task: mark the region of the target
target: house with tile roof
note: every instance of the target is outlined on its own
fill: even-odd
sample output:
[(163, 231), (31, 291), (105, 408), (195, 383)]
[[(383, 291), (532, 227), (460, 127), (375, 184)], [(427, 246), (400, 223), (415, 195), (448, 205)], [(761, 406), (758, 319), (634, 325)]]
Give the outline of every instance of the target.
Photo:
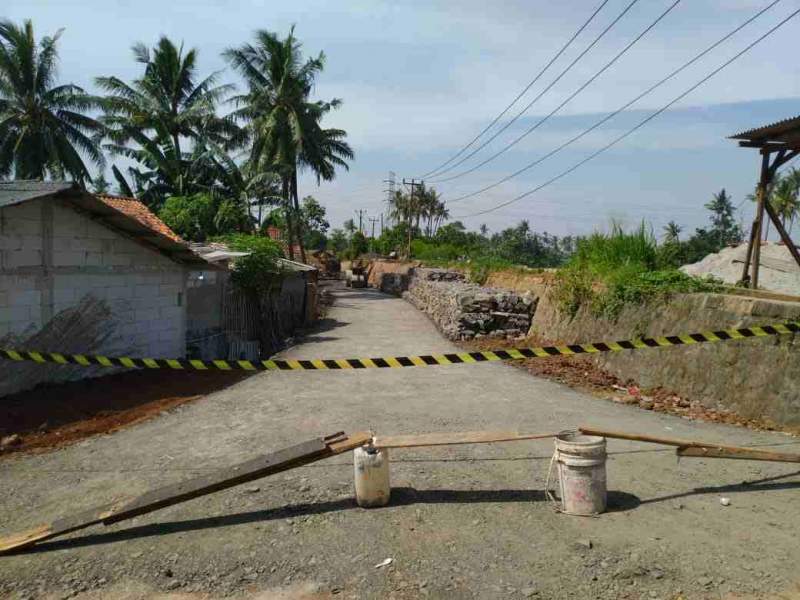
[[(59, 352), (152, 357), (184, 357), (186, 350), (186, 280), (191, 270), (217, 268), (196, 253), (140, 201), (130, 198), (91, 194), (73, 184), (62, 182), (14, 181), (0, 183), (0, 347)], [(0, 396), (44, 382), (78, 378), (94, 373), (75, 366), (0, 363)]]

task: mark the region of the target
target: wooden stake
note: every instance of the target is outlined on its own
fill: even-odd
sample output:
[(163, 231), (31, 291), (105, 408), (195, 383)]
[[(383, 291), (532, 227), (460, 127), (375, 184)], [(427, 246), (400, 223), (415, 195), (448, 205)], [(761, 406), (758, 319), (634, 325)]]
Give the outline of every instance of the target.
[(220, 470), (216, 472), (153, 490), (136, 497), (120, 500), (38, 526), (30, 530), (14, 534), (0, 539), (0, 553), (22, 548), (49, 539), (101, 523), (106, 525), (124, 520), (277, 473), (308, 464), (368, 444), (373, 434), (366, 432), (349, 435), (338, 433), (328, 437), (315, 439)]

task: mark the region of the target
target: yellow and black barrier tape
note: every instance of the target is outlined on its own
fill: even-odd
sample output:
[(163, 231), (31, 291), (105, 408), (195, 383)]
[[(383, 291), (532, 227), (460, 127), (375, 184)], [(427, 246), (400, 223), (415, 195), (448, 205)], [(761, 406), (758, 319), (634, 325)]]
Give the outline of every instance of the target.
[(769, 325), (649, 338), (555, 346), (534, 347), (428, 355), (338, 359), (272, 359), (260, 361), (236, 360), (204, 360), (182, 359), (115, 357), (98, 355), (66, 354), (52, 352), (25, 350), (0, 349), (0, 359), (71, 365), (148, 369), (246, 371), (297, 370), (327, 370), (418, 367), (540, 358), (593, 354), (718, 342), (800, 333), (800, 321)]

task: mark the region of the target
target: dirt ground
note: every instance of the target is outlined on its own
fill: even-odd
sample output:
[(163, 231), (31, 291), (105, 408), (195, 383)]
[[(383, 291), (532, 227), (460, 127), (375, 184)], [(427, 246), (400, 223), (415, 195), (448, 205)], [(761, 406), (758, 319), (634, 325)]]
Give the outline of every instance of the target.
[[(701, 421), (734, 425), (762, 431), (781, 431), (795, 435), (800, 434), (795, 428), (782, 428), (766, 418), (745, 418), (731, 410), (704, 406), (699, 400), (682, 397), (675, 392), (664, 388), (641, 388), (634, 380), (624, 380), (602, 369), (588, 357), (553, 357), (545, 359), (528, 359), (509, 362), (511, 366), (525, 370), (533, 375), (561, 383), (609, 401), (636, 406), (641, 408)], [(466, 350), (493, 350), (511, 347), (527, 347), (561, 345), (564, 341), (529, 338), (512, 342), (486, 338), (460, 343)]]
[(117, 373), (96, 379), (79, 381), (56, 385), (42, 385), (30, 391), (19, 393), (0, 399), (0, 437), (14, 437), (14, 442), (0, 450), (0, 456), (23, 451), (41, 451), (64, 446), (98, 434), (107, 434), (157, 416), (164, 412), (227, 387), (247, 377), (246, 373), (203, 373), (195, 372), (173, 373), (167, 378), (159, 371), (136, 371)]
[[(557, 514), (544, 493), (553, 442), (541, 441), (400, 450), (392, 452), (392, 500), (387, 508), (359, 510), (352, 500), (353, 458), (347, 454), (117, 524), (91, 528), (0, 559), (0, 597), (21, 598), (344, 598), (482, 598), (774, 599), (798, 597), (798, 546), (800, 475), (799, 465), (685, 458), (678, 462), (671, 448), (609, 440), (609, 512), (595, 519)], [(5, 534), (118, 498), (132, 495), (336, 431), (373, 430), (380, 434), (502, 429), (547, 433), (586, 424), (612, 429), (798, 452), (800, 441), (785, 434), (692, 420), (619, 402), (606, 402), (511, 366), (498, 364), (352, 371), (293, 371), (261, 373), (160, 413), (158, 417), (46, 453), (13, 453), (0, 461), (0, 533)], [(427, 319), (403, 301), (368, 290), (336, 290), (337, 300), (323, 323), (285, 356), (300, 359), (454, 352)]]

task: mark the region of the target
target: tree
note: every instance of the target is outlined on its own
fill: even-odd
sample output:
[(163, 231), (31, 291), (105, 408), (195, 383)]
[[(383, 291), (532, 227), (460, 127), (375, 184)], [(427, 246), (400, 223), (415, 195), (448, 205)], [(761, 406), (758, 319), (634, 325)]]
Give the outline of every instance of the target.
[(330, 226), (326, 218), (326, 211), (325, 207), (319, 204), (316, 199), (311, 196), (307, 196), (303, 200), (301, 205), (300, 216), (302, 223), (302, 229), (304, 233), (304, 245), (309, 248), (318, 249), (324, 249), (327, 241), (326, 234)]
[(369, 246), (367, 239), (362, 232), (356, 231), (351, 237), (347, 254), (350, 259), (355, 259), (368, 250)]
[(348, 248), (348, 239), (344, 232), (340, 229), (334, 229), (328, 239), (328, 246), (334, 253), (341, 254)]
[(668, 224), (663, 227), (664, 235), (664, 242), (667, 243), (679, 242), (680, 233), (683, 231), (683, 228), (674, 221), (670, 221)]
[(111, 142), (105, 146), (112, 154), (124, 156), (136, 162), (140, 166), (128, 168), (130, 184), (117, 168), (112, 171), (121, 186), (133, 191), (150, 205), (157, 207), (170, 195), (187, 196), (210, 190), (224, 174), (225, 151), (243, 143), (244, 135), (231, 118), (218, 117), (215, 110), (233, 88), (229, 85), (217, 85), (218, 72), (199, 80), (197, 65), (197, 52), (194, 48), (187, 52), (163, 36), (152, 50), (139, 42), (132, 47), (134, 59), (145, 67), (142, 76), (127, 83), (114, 76), (97, 77), (95, 82), (106, 94), (100, 103), (104, 112), (101, 120), (106, 127)]
[(800, 200), (798, 200), (798, 187), (800, 187), (800, 171), (793, 168), (790, 172), (778, 179), (773, 187), (772, 193), (769, 200), (771, 205), (781, 220), (783, 227), (787, 228), (787, 220), (789, 223), (789, 231), (793, 228), (794, 220), (800, 208)]
[(291, 237), (300, 244), (301, 260), (305, 260), (297, 181), (298, 171), (303, 168), (312, 169), (319, 181), (333, 179), (337, 167), (347, 168), (346, 161), (353, 158), (353, 152), (344, 140), (346, 132), (335, 129), (321, 129), (321, 119), (331, 110), (341, 105), (339, 100), (311, 102), (309, 98), (316, 78), (324, 67), (325, 58), (323, 53), (303, 61), (300, 43), (295, 36), (293, 27), (286, 38), (281, 39), (274, 33), (263, 30), (255, 32), (255, 43), (227, 49), (223, 54), (234, 69), (242, 75), (247, 83), (248, 92), (234, 99), (238, 107), (235, 117), (244, 121), (252, 142), (250, 160), (261, 169), (274, 169), (281, 178), (281, 194), (284, 200), (291, 247)]
[(730, 197), (724, 188), (718, 193), (713, 195), (712, 200), (703, 206), (712, 212), (710, 218), (712, 225), (711, 233), (716, 237), (720, 249), (727, 245), (741, 243), (743, 238), (741, 227), (736, 222), (733, 215), (735, 211)]
[(349, 237), (353, 235), (357, 229), (354, 220), (351, 218), (344, 222), (343, 226)]
[(0, 21), (0, 177), (10, 176), (20, 179), (71, 178), (81, 184), (91, 180), (84, 157), (101, 168), (105, 162), (97, 141), (92, 137), (102, 135), (103, 126), (85, 113), (96, 106), (97, 100), (75, 84), (56, 85), (58, 52), (57, 44), (61, 31), (52, 36), (44, 36), (37, 45), (31, 20), (26, 20), (21, 27), (9, 21)]
[(110, 193), (110, 186), (108, 182), (105, 178), (102, 172), (93, 179), (92, 192), (96, 194), (102, 195)]

